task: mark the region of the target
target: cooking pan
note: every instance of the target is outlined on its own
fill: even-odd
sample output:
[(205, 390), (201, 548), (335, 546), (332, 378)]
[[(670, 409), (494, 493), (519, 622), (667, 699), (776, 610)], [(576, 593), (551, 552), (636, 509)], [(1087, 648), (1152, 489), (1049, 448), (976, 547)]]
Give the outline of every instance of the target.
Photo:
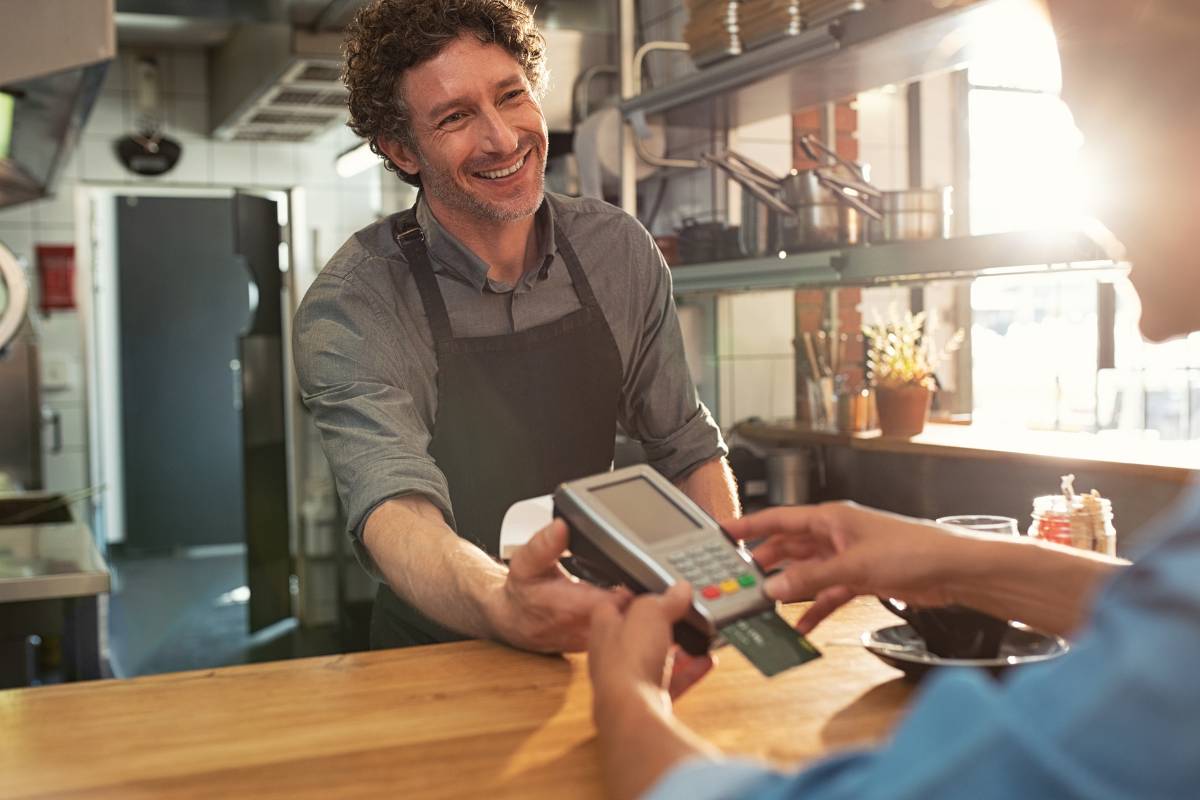
[(869, 241), (880, 243), (945, 238), (949, 235), (949, 219), (951, 212), (952, 187), (942, 187), (935, 189), (913, 189), (884, 192), (878, 202), (883, 219), (869, 223)]
[(858, 194), (873, 203), (879, 213), (870, 215), (872, 220), (868, 224), (868, 240), (872, 242), (890, 242), (942, 238), (948, 236), (951, 187), (931, 189), (911, 189), (891, 191), (879, 191), (869, 184), (863, 171), (854, 163), (842, 158), (818, 140), (810, 136), (801, 136), (799, 142), (808, 157), (818, 162), (823, 161), (818, 151), (846, 170), (855, 173), (860, 182), (843, 181)]
[(705, 155), (704, 159), (726, 173), (773, 212), (778, 233), (778, 248), (791, 251), (835, 247), (865, 241), (862, 215), (878, 216), (877, 212), (861, 200), (857, 187), (871, 190), (855, 178), (837, 174), (832, 169), (796, 170), (781, 178), (745, 156), (729, 151)]
[(880, 192), (866, 181), (864, 170), (860, 165), (843, 159), (820, 143), (805, 135), (800, 144), (814, 161), (821, 162), (822, 158), (816, 155), (815, 149), (820, 149), (832, 160), (833, 164), (809, 170), (792, 170), (784, 178), (777, 178), (761, 165), (738, 153), (729, 150), (728, 157), (740, 164), (757, 179), (773, 181), (779, 186), (784, 200), (797, 214), (801, 234), (791, 238), (793, 248), (809, 246), (824, 247), (865, 242), (862, 215), (878, 219), (878, 213), (865, 202), (865, 198), (878, 196)]

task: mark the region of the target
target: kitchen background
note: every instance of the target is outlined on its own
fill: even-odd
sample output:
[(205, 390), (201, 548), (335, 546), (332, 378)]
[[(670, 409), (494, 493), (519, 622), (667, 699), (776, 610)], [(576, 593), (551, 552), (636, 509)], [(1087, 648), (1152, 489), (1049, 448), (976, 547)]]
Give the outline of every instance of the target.
[[(142, 500), (121, 462), (121, 395), (102, 366), (128, 356), (114, 284), (120, 275), (119, 205), (137, 199), (230, 200), (235, 192), (267, 198), (279, 207), (285, 343), (289, 313), (326, 260), (360, 227), (412, 204), (412, 191), (361, 153), (360, 142), (343, 126), (335, 42), (359, 3), (336, 0), (194, 4), (161, 0), (117, 0), (118, 48), (85, 126), (49, 198), (0, 209), (0, 236), (38, 288), (39, 246), (72, 245), (77, 259), (76, 308), (55, 308), (31, 315), (39, 344), (44, 489), (76, 498), (75, 517), (92, 522), (115, 570), (109, 649), (116, 674), (136, 674), (360, 646), (365, 607), (373, 589), (345, 550), (336, 497), (312, 427), (288, 383), (287, 590), (296, 614), (251, 635), (247, 626), (246, 531), (233, 525), (201, 543), (160, 529), (145, 539), (126, 529), (125, 507)], [(739, 423), (749, 419), (778, 420), (805, 414), (797, 381), (797, 337), (826, 328), (855, 336), (862, 324), (910, 309), (927, 312), (935, 341), (963, 327), (968, 343), (940, 369), (937, 415), (1005, 431), (1041, 430), (1103, 434), (1112, 447), (1200, 438), (1200, 337), (1149, 346), (1136, 333), (1136, 301), (1120, 264), (1061, 271), (1037, 267), (950, 279), (886, 279), (866, 285), (793, 285), (748, 291), (735, 276), (687, 265), (671, 252), (690, 365), (702, 397), (735, 442), (762, 452), (763, 443), (741, 437)], [(651, 150), (684, 161), (727, 147), (780, 174), (812, 165), (796, 142), (803, 133), (819, 137), (845, 157), (865, 163), (879, 188), (953, 186), (952, 232), (958, 236), (1079, 227), (1098, 185), (1078, 156), (1073, 126), (1058, 98), (1053, 38), (1028, 3), (999, 3), (1017, 10), (985, 34), (968, 32), (977, 45), (968, 69), (942, 70), (916, 81), (881, 85), (831, 103), (796, 106), (797, 90), (787, 72), (747, 83), (744, 88), (649, 116)], [(569, 193), (598, 180), (608, 200), (620, 202), (615, 135), (616, 66), (621, 59), (617, 4), (553, 0), (536, 11), (548, 37), (552, 84), (546, 107), (553, 138), (548, 186)], [(863, 456), (820, 447), (812, 497), (847, 496), (914, 513), (980, 496), (976, 487), (1006, 485), (1025, 505), (1056, 469), (1028, 469), (1015, 477), (985, 463), (885, 454)], [(696, 224), (738, 225), (754, 207), (738, 186), (711, 169), (641, 166), (636, 194), (638, 215), (669, 251)], [(140, 129), (148, 108), (182, 149), (178, 165), (160, 177), (135, 176), (117, 157), (113, 142)], [(696, 2), (645, 0), (636, 4), (636, 42), (684, 41)], [(1179, 489), (1175, 482), (1133, 475), (1115, 505), (1131, 524), (1146, 518)], [(664, 50), (649, 53), (641, 78), (647, 93), (685, 79), (698, 69), (687, 53)], [(206, 483), (165, 446), (160, 454), (177, 488)], [(151, 258), (163, 271), (206, 268), (182, 252), (158, 251)], [(842, 12), (887, 15), (908, 0), (841, 3)], [(188, 359), (186, 342), (163, 357)], [(993, 511), (1028, 516), (1003, 502)], [(224, 346), (237, 358), (235, 329)], [(137, 231), (120, 240), (137, 249)]]

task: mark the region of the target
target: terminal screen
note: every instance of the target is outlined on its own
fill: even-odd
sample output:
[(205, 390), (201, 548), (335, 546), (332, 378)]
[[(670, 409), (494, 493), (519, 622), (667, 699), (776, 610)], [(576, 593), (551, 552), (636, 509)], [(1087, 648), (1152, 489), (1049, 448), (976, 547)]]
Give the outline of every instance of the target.
[(637, 477), (592, 489), (592, 493), (609, 509), (616, 518), (646, 542), (652, 544), (678, 535), (696, 530), (699, 526), (696, 521), (686, 514), (660, 490), (645, 478)]

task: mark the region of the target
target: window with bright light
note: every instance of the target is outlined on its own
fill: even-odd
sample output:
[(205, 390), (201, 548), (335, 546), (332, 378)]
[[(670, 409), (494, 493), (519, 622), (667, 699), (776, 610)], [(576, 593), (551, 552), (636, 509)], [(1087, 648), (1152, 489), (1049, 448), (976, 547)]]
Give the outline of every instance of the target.
[(969, 120), (971, 185), (970, 200), (971, 232), (975, 235), (1019, 230), (1058, 229), (1079, 229), (1085, 216), (1084, 175), (1080, 154), (1082, 140), (1065, 104), (1054, 94), (1007, 89), (975, 88), (969, 94)]
[[(1043, 430), (1108, 431), (1144, 438), (1173, 439), (1200, 438), (1200, 333), (1183, 340), (1156, 345), (1143, 341), (1137, 326), (1139, 310), (1136, 294), (1122, 269), (979, 278), (971, 287), (972, 328), (971, 353), (975, 421), (980, 424)], [(1096, 224), (1088, 210), (1106, 188), (1095, 181), (1081, 151), (1084, 141), (1059, 93), (1060, 72), (1051, 32), (1042, 19), (1027, 20), (1029, 49), (1018, 59), (1003, 49), (973, 65), (969, 73), (970, 225), (973, 235), (1029, 230), (1088, 230)], [(1097, 298), (1100, 283), (1111, 283), (1117, 293), (1112, 365), (1098, 363), (1101, 332)]]

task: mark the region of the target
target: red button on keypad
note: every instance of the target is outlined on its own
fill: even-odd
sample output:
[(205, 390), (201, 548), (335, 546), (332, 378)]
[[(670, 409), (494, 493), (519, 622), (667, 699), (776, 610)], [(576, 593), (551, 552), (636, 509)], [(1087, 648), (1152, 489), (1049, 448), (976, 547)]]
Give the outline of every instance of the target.
[(701, 593), (704, 598), (711, 599), (715, 599), (721, 596), (721, 590), (716, 586), (711, 585), (704, 588)]

